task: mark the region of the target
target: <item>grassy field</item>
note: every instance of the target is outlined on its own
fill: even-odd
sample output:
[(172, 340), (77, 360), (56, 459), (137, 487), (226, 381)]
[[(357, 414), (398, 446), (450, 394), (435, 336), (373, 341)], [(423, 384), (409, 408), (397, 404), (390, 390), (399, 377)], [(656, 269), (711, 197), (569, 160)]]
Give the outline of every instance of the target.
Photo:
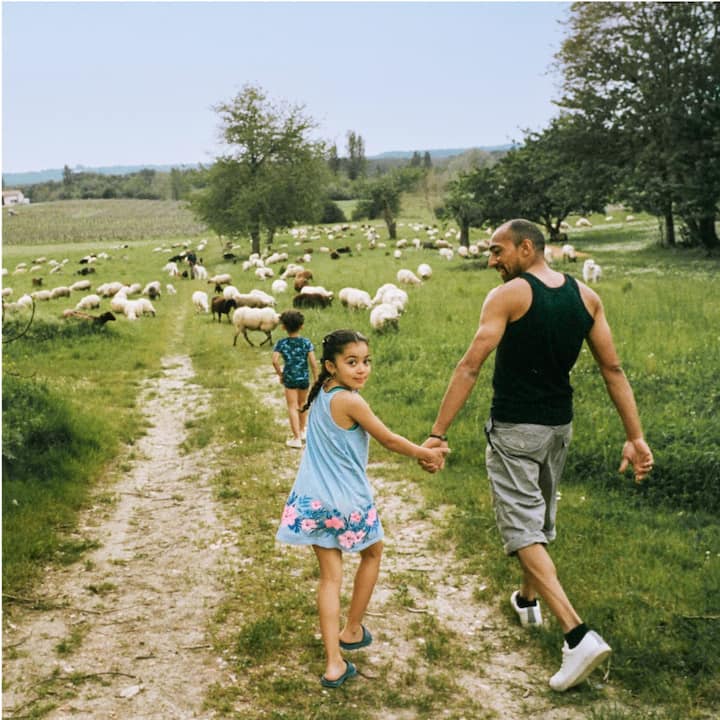
[[(552, 553), (584, 616), (601, 630), (614, 648), (612, 681), (636, 703), (631, 714), (592, 711), (593, 692), (576, 693), (567, 703), (586, 703), (593, 718), (701, 718), (720, 694), (720, 527), (716, 518), (720, 505), (720, 434), (718, 262), (689, 251), (661, 251), (655, 244), (657, 222), (647, 218), (623, 225), (592, 217), (594, 228), (570, 231), (572, 244), (602, 265), (601, 292), (623, 362), (634, 388), (657, 464), (650, 481), (641, 487), (616, 473), (623, 432), (587, 350), (572, 373), (576, 396), (575, 435), (559, 506), (559, 536)], [(3, 585), (6, 595), (27, 595), (47, 562), (73, 562), (88, 548), (65, 538), (108, 462), (144, 430), (135, 404), (140, 380), (156, 372), (168, 345), (184, 348), (215, 399), (211, 416), (198, 421), (193, 442), (209, 443), (209, 430), (227, 446), (227, 469), (217, 477), (218, 496), (232, 514), (251, 501), (256, 508), (240, 541), (258, 562), (258, 575), (237, 578), (234, 596), (217, 616), (216, 643), (232, 648), (239, 673), (254, 674), (281, 646), (304, 662), (317, 662), (316, 651), (302, 645), (315, 620), (313, 603), (279, 583), (289, 561), (273, 552), (271, 518), (278, 516), (277, 498), (265, 491), (275, 438), (267, 435), (268, 414), (243, 384), (255, 368), (269, 362), (269, 348), (233, 347), (230, 327), (190, 313), (180, 325), (176, 309), (203, 283), (175, 280), (178, 294), (157, 301), (158, 316), (130, 324), (122, 318), (99, 331), (68, 325), (58, 317), (68, 300), (39, 304), (36, 322), (24, 338), (3, 346)], [(432, 251), (408, 251), (397, 261), (388, 249), (364, 250), (336, 261), (317, 251), (311, 263), (316, 282), (336, 292), (346, 284), (373, 291), (382, 283), (395, 281), (396, 269), (431, 262), (434, 277), (421, 287), (409, 289), (410, 303), (397, 334), (372, 334), (367, 313), (351, 313), (338, 304), (326, 310), (306, 312), (306, 333), (317, 344), (326, 331), (349, 325), (371, 335), (375, 369), (364, 395), (387, 425), (420, 442), (426, 436), (450, 374), (473, 335), (483, 299), (499, 278), (479, 261), (442, 260)], [(69, 260), (64, 274), (45, 276), (45, 287), (73, 282), (80, 256), (105, 249), (112, 257), (98, 263), (93, 283), (165, 280), (161, 270), (171, 246), (181, 239), (197, 242), (197, 228), (181, 222), (169, 232), (142, 201), (106, 201), (113, 204), (112, 220), (77, 233), (66, 229), (96, 206), (71, 203), (32, 208), (44, 226), (18, 234), (4, 215), (3, 246), (4, 287), (13, 287), (12, 299), (31, 290), (31, 275), (12, 273), (17, 264), (43, 256)], [(503, 557), (495, 531), (483, 460), (482, 428), (490, 402), (491, 363), (484, 369), (472, 398), (449, 433), (453, 452), (445, 472), (433, 477), (406, 468), (430, 509), (444, 503), (452, 507), (447, 536), (458, 547), (456, 562), (484, 577), (499, 609), (515, 578), (516, 567)], [(268, 681), (258, 672), (251, 699), (259, 706), (286, 708), (277, 718), (315, 718), (301, 680)], [(387, 697), (378, 685), (352, 709), (340, 701), (323, 705), (323, 718), (364, 718), (374, 706), (403, 708), (401, 697)], [(203, 260), (211, 272), (231, 272), (240, 291), (264, 286), (236, 265), (223, 262), (219, 243), (210, 241)], [(448, 683), (414, 696), (413, 717), (437, 717)], [(538, 633), (543, 661), (554, 664), (562, 636), (552, 624)], [(237, 700), (231, 688), (214, 688), (208, 703), (221, 711)], [(324, 240), (298, 246), (286, 235), (275, 244), (293, 257)], [(436, 660), (444, 668), (460, 662), (461, 647), (453, 647)], [(4, 328), (6, 340), (18, 331), (23, 322), (7, 315)], [(418, 235), (405, 224), (420, 218), (407, 215), (397, 233), (408, 240)], [(366, 246), (358, 229), (343, 244)], [(393, 458), (374, 444), (371, 456), (387, 462)], [(134, 230), (124, 236), (122, 216)], [(278, 302), (279, 311), (291, 304), (287, 296)], [(566, 268), (580, 277), (581, 263)], [(301, 571), (310, 578), (311, 563)]]

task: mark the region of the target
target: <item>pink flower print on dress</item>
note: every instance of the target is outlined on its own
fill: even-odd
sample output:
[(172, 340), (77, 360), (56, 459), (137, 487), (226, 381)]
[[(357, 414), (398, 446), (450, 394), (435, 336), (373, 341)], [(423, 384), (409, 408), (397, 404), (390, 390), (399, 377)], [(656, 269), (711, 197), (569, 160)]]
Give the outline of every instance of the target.
[(372, 507), (368, 512), (366, 520), (367, 525), (370, 526), (374, 525), (377, 520), (377, 511), (375, 507)]
[(346, 548), (350, 548), (357, 543), (358, 539), (355, 533), (349, 530), (342, 534), (338, 536), (338, 540), (342, 547)]
[(345, 528), (345, 523), (343, 519), (336, 517), (332, 517), (325, 520), (325, 527), (339, 530)]
[(320, 510), (323, 506), (322, 502), (319, 500), (313, 500), (310, 504), (311, 509), (314, 510)]
[(355, 511), (351, 513), (349, 518), (352, 523), (356, 524), (360, 522), (362, 518), (362, 514), (357, 511)]
[(298, 514), (294, 507), (290, 505), (286, 505), (284, 509), (281, 521), (281, 525), (291, 526), (294, 524)]
[(302, 531), (307, 532), (311, 532), (317, 528), (317, 522), (312, 519), (304, 519), (301, 523), (301, 527)]

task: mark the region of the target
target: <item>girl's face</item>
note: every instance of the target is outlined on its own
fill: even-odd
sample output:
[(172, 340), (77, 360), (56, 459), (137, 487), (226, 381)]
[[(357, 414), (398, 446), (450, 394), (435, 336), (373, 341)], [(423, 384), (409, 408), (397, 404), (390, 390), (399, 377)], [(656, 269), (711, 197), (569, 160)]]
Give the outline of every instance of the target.
[(353, 342), (346, 345), (340, 354), (336, 356), (334, 361), (326, 361), (327, 368), (334, 377), (335, 382), (351, 390), (360, 390), (366, 382), (371, 371), (371, 360), (367, 343), (363, 342)]

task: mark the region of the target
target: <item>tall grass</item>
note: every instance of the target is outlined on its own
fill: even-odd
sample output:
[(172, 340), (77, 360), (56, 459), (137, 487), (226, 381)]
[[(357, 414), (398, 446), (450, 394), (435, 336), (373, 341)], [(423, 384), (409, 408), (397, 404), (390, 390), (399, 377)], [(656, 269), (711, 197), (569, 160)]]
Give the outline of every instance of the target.
[[(613, 647), (612, 678), (646, 704), (665, 702), (673, 709), (667, 717), (691, 717), (694, 706), (710, 705), (719, 694), (720, 534), (716, 513), (720, 508), (719, 392), (720, 310), (717, 291), (718, 260), (656, 248), (656, 224), (646, 219), (635, 224), (571, 232), (571, 242), (604, 266), (599, 288), (623, 364), (635, 390), (648, 440), (656, 454), (656, 468), (642, 487), (617, 474), (623, 431), (590, 354), (584, 350), (571, 378), (575, 389), (575, 434), (560, 499), (559, 538), (551, 549), (572, 599), (588, 622), (600, 630)], [(249, 348), (241, 337), (233, 348), (231, 327), (194, 313), (189, 300), (192, 289), (213, 289), (198, 282), (174, 281), (179, 292), (156, 303), (159, 316), (131, 324), (122, 319), (93, 334), (63, 330), (58, 305), (42, 305), (29, 336), (4, 347), (4, 411), (10, 412), (24, 379), (30, 378), (72, 437), (57, 484), (68, 488), (65, 499), (47, 489), (45, 503), (67, 508), (46, 522), (41, 497), (46, 489), (28, 461), (23, 477), (3, 479), (3, 565), (8, 589), (27, 591), (35, 574), (14, 568), (16, 545), (32, 513), (56, 531), (56, 545), (22, 555), (26, 567), (62, 557), (62, 534), (110, 457), (142, 431), (136, 401), (140, 379), (158, 370), (160, 358), (170, 351), (189, 352), (200, 380), (215, 397), (209, 416), (198, 423), (193, 442), (222, 441), (236, 463), (268, 456), (283, 434), (246, 384), (258, 367), (270, 361), (270, 348)], [(368, 314), (333, 305), (330, 309), (305, 311), (305, 333), (317, 344), (329, 330), (350, 326), (369, 334), (375, 369), (364, 394), (376, 413), (393, 429), (420, 442), (426, 438), (451, 372), (475, 333), (482, 302), (499, 277), (478, 261), (444, 261), (429, 251), (408, 250), (400, 260), (393, 259), (390, 246), (335, 260), (316, 250), (326, 239), (297, 246), (288, 235), (277, 241), (294, 257), (314, 246), (313, 281), (335, 291), (348, 284), (373, 291), (384, 282), (394, 282), (397, 269), (430, 261), (434, 276), (420, 288), (408, 288), (410, 302), (397, 333), (377, 334), (370, 329)], [(410, 466), (406, 472), (422, 492), (428, 507), (447, 506), (447, 535), (457, 546), (458, 560), (484, 579), (503, 613), (507, 594), (517, 580), (515, 563), (502, 556), (487, 486), (482, 427), (490, 407), (492, 357), (482, 372), (472, 396), (450, 430), (451, 455), (444, 473), (431, 477)], [(275, 652), (278, 635), (309, 634), (314, 610), (272, 579), (292, 565), (287, 557), (274, 558), (271, 518), (282, 500), (283, 484), (244, 468), (242, 472), (223, 471), (217, 486), (234, 513), (240, 509), (239, 498), (252, 497), (258, 509), (244, 520), (246, 530), (268, 538), (256, 547), (268, 585), (262, 586), (248, 573), (242, 584), (254, 613), (232, 616), (240, 631), (233, 640), (239, 664), (253, 673), (263, 656)], [(159, 242), (137, 240), (99, 266), (95, 284), (112, 279), (143, 282), (160, 278), (166, 254), (152, 252)], [(101, 239), (75, 246), (9, 246), (4, 249), (6, 267), (64, 249), (73, 264), (88, 251), (114, 247)], [(212, 271), (230, 271), (241, 292), (263, 285), (221, 257), (220, 243), (210, 243), (203, 259)], [(554, 624), (537, 634), (548, 663), (555, 662), (562, 636)], [(258, 676), (258, 683), (288, 700), (298, 688)], [(16, 295), (31, 289), (28, 275), (6, 276)], [(15, 505), (13, 492), (23, 481), (38, 494)], [(365, 244), (358, 229), (341, 244)], [(389, 459), (387, 452), (373, 445), (373, 458)], [(291, 306), (290, 296), (279, 297), (278, 311)], [(581, 263), (561, 268), (580, 277)], [(406, 225), (399, 228), (401, 238), (416, 235)], [(85, 453), (96, 461), (71, 464)]]

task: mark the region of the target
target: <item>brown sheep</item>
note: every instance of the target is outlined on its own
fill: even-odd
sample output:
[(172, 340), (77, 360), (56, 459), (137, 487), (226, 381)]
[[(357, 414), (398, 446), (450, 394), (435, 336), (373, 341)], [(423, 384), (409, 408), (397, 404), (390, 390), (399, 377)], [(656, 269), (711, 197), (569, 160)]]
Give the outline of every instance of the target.
[(229, 323), (231, 320), (229, 314), (231, 310), (237, 307), (237, 304), (234, 298), (227, 299), (221, 296), (216, 296), (212, 298), (211, 305), (211, 309), (213, 320), (216, 313), (218, 317), (218, 322), (221, 322), (222, 313), (226, 315)]
[(333, 298), (327, 295), (311, 293), (298, 293), (293, 299), (293, 308), (321, 308), (330, 307)]
[(309, 270), (302, 270), (295, 275), (294, 286), (295, 291), (298, 292), (305, 286), (313, 279), (313, 273)]

